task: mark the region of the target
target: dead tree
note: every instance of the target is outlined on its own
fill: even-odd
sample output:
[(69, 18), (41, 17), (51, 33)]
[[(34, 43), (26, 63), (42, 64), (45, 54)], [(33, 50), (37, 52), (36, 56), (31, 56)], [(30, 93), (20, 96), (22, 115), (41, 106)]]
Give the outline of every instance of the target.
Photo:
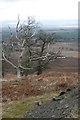
[[(10, 42), (10, 46), (7, 46), (7, 48), (10, 48), (12, 46), (13, 47), (15, 52), (16, 52), (17, 56), (17, 65), (16, 65), (8, 59), (7, 54), (4, 48), (2, 54), (3, 60), (4, 60), (8, 63), (10, 64), (16, 69), (17, 73), (17, 77), (20, 78), (21, 78), (21, 71), (23, 70), (27, 70), (34, 69), (32, 67), (28, 67), (29, 62), (29, 58), (31, 55), (31, 47), (30, 43), (32, 38), (34, 37), (35, 33), (36, 32), (32, 32), (31, 34), (31, 31), (34, 27), (35, 26), (35, 22), (32, 18), (28, 17), (27, 25), (22, 24), (21, 26), (19, 16), (18, 17), (18, 21), (16, 27), (16, 37), (15, 35), (17, 46), (17, 52), (15, 49), (14, 41), (12, 41), (13, 35), (10, 27), (9, 27), (11, 34)], [(29, 55), (28, 53), (27, 59), (28, 57), (27, 67), (24, 67), (22, 64), (22, 59), (25, 54), (25, 51), (28, 51)], [(5, 47), (6, 46), (2, 47), (5, 48)], [(24, 36), (23, 34), (24, 32)], [(12, 52), (11, 50), (10, 52)]]
[[(46, 42), (45, 38), (41, 38), (41, 37), (40, 35), (40, 40), (42, 40), (41, 50), (40, 53), (39, 57), (42, 57), (43, 55), (43, 54), (45, 47)], [(38, 62), (37, 71), (37, 75), (41, 74), (42, 72), (42, 59), (39, 59)], [(43, 34), (43, 33), (42, 32), (42, 34)], [(42, 35), (42, 37), (43, 37), (43, 36)]]
[[(46, 68), (47, 64), (51, 61), (49, 60), (53, 60), (51, 59), (55, 60), (60, 53), (60, 51), (59, 51), (55, 54), (54, 52), (50, 53), (49, 51), (50, 47), (50, 45), (54, 43), (55, 42), (53, 42), (55, 37), (55, 33), (46, 33), (45, 31), (41, 30), (39, 32), (38, 30), (36, 45), (37, 43), (41, 46), (39, 46), (40, 51), (39, 49), (38, 54), (36, 58), (36, 59), (33, 60), (37, 61), (37, 65), (36, 69), (37, 71), (37, 75), (41, 74), (45, 66)], [(37, 45), (36, 46), (37, 48)]]
[[(21, 72), (25, 73), (27, 75), (29, 70), (33, 70), (37, 71), (37, 75), (41, 74), (43, 70), (44, 67), (48, 64), (50, 60), (54, 59), (54, 61), (57, 57), (59, 53), (59, 50), (56, 54), (52, 53), (49, 52), (50, 45), (53, 40), (54, 40), (55, 36), (55, 34), (47, 33), (45, 33), (45, 32), (41, 30), (36, 32), (36, 24), (35, 20), (30, 17), (28, 17), (28, 19), (27, 24), (22, 24), (21, 25), (20, 20), (18, 15), (18, 21), (16, 27), (16, 32), (15, 39), (17, 46), (17, 48), (15, 46), (14, 43), (14, 37), (12, 33), (11, 28), (9, 27), (11, 35), (10, 41), (10, 45), (6, 46), (9, 48), (11, 47), (12, 48), (9, 54), (9, 56), (10, 56), (12, 52), (15, 52), (17, 55), (17, 64), (13, 63), (13, 61), (11, 61), (7, 55), (7, 54), (4, 48), (6, 47), (4, 45), (2, 55), (3, 56), (3, 60), (4, 60), (15, 68), (17, 73), (17, 78), (21, 78)], [(16, 52), (16, 48), (18, 50)], [(39, 47), (38, 45), (39, 43)]]

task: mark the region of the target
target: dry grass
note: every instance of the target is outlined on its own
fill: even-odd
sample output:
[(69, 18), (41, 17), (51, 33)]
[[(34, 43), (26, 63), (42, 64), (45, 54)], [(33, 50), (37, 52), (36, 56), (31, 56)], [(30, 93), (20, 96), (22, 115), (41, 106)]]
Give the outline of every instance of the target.
[[(22, 80), (18, 81), (17, 79), (11, 80), (11, 76), (7, 81), (2, 82), (2, 93), (3, 109), (4, 117), (22, 117), (23, 113), (25, 113), (25, 111), (30, 109), (34, 107), (35, 105), (35, 101), (40, 100), (43, 102), (45, 101), (45, 102), (54, 96), (54, 94), (58, 94), (60, 91), (64, 90), (69, 87), (72, 88), (77, 86), (78, 82), (78, 73), (76, 72), (66, 72), (68, 73), (60, 72), (44, 72), (44, 73), (38, 76), (36, 74), (30, 75), (26, 76), (28, 77), (23, 77)], [(30, 101), (34, 102), (30, 104)], [(10, 102), (10, 106), (9, 104)], [(7, 77), (6, 78), (7, 80)]]
[(51, 72), (47, 73), (48, 72), (44, 73), (38, 76), (34, 74), (35, 75), (29, 75), (25, 78), (23, 78), (23, 79), (19, 81), (15, 80), (2, 82), (2, 85), (3, 101), (5, 101), (4, 99), (7, 99), (8, 98), (12, 100), (16, 100), (24, 97), (25, 98), (26, 96), (35, 95), (33, 96), (37, 95), (40, 95), (44, 93), (54, 91), (66, 89), (68, 87), (75, 87), (77, 85), (78, 81), (78, 75), (77, 71), (76, 73), (69, 73), (71, 72), (67, 73), (55, 72)]

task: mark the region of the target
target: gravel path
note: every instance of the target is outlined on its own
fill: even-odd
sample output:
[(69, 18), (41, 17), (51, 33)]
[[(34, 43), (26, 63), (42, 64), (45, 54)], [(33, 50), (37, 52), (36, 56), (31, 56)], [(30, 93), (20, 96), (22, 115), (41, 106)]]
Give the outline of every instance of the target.
[(40, 106), (38, 106), (32, 110), (28, 111), (25, 115), (26, 118), (78, 118), (78, 101), (80, 98), (79, 99), (79, 94), (77, 93), (80, 93), (79, 89), (77, 88), (70, 91), (67, 91), (64, 95), (58, 96), (53, 100), (46, 104), (44, 104)]

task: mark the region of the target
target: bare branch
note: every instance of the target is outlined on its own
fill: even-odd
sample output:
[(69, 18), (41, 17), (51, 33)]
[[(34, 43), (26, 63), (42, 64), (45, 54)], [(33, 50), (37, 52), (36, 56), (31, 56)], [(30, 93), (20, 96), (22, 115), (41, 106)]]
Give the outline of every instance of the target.
[(26, 41), (24, 38), (22, 45), (22, 48), (25, 44), (25, 40)]
[(16, 27), (16, 32), (18, 32), (19, 22), (20, 24), (19, 14), (18, 16), (18, 21)]
[(29, 57), (30, 61), (34, 61), (43, 60), (47, 59), (53, 56), (54, 56), (54, 54), (52, 55), (48, 53), (45, 53), (47, 54), (40, 57), (35, 58), (33, 57)]
[(8, 26), (10, 31), (11, 37), (12, 39), (13, 35), (12, 31), (10, 27), (11, 26)]
[(5, 59), (0, 59), (0, 61), (3, 61)]
[(19, 26), (20, 22), (19, 15), (18, 16), (18, 21), (16, 27), (16, 38), (19, 42), (18, 34), (19, 30)]
[(20, 68), (27, 70), (33, 69), (35, 68), (26, 68), (21, 65)]
[(34, 35), (35, 37), (35, 31), (31, 36), (31, 39)]
[[(13, 67), (17, 69), (18, 67), (11, 62), (5, 57), (4, 52), (3, 53), (3, 58), (5, 59), (0, 59), (0, 60), (4, 60), (13, 66)], [(26, 70), (33, 69), (35, 68), (26, 68), (20, 65), (19, 67), (23, 69), (28, 69)]]
[(11, 62), (5, 57), (4, 52), (2, 52), (3, 57), (5, 61), (12, 65), (13, 67), (17, 69), (18, 67)]
[(48, 58), (47, 62), (44, 63), (44, 66), (48, 64), (50, 61), (51, 60), (53, 59), (54, 61), (58, 58), (58, 54), (59, 56), (61, 51), (59, 50), (55, 55), (51, 55), (49, 58), (47, 57)]

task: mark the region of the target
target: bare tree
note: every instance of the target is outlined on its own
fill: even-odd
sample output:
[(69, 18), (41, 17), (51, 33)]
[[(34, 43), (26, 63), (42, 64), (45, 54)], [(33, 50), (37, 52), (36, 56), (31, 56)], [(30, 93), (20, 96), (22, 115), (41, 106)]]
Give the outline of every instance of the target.
[(13, 35), (10, 27), (9, 27), (11, 34), (10, 43), (7, 47), (7, 51), (9, 49), (10, 54), (13, 52), (11, 51), (12, 49), (16, 52), (17, 56), (17, 65), (16, 65), (12, 62), (10, 61), (8, 56), (7, 55), (6, 50), (4, 45), (3, 48), (2, 56), (5, 61), (10, 64), (15, 68), (16, 68), (17, 72), (17, 77), (20, 78), (21, 76), (21, 70), (24, 70), (33, 69), (32, 67), (30, 68), (31, 67), (26, 67), (22, 66), (22, 59), (25, 54), (26, 51), (28, 51), (28, 56), (27, 54), (28, 61), (27, 65), (29, 62), (29, 58), (31, 55), (31, 41), (35, 34), (35, 30), (33, 33), (32, 31), (35, 27), (35, 20), (30, 17), (28, 17), (28, 20), (26, 25), (22, 24), (20, 24), (20, 20), (18, 15), (18, 21), (16, 27), (16, 35), (15, 37), (17, 45), (17, 51), (15, 50), (14, 39), (12, 42)]
[[(21, 70), (23, 73), (24, 71), (27, 76), (28, 72), (28, 71), (35, 70), (33, 71), (37, 71), (37, 75), (41, 74), (43, 70), (44, 67), (48, 64), (50, 60), (55, 59), (56, 59), (58, 55), (60, 52), (59, 50), (56, 54), (53, 52), (51, 53), (49, 52), (50, 44), (54, 42), (53, 41), (55, 38), (55, 34), (53, 33), (47, 33), (42, 30), (38, 30), (36, 29), (37, 25), (35, 21), (32, 17), (28, 17), (27, 24), (22, 24), (21, 25), (20, 20), (18, 15), (18, 21), (16, 27), (16, 31), (15, 38), (12, 32), (10, 27), (9, 27), (11, 35), (10, 42), (8, 46), (7, 44), (7, 49), (3, 44), (3, 50), (2, 54), (3, 60), (4, 60), (15, 68), (17, 72), (17, 77), (20, 78), (21, 78)], [(11, 56), (12, 52), (14, 53), (15, 52), (17, 56), (16, 55), (17, 64), (13, 63), (13, 61), (8, 57)], [(17, 45), (15, 47), (14, 42), (15, 41)], [(7, 54), (6, 49), (10, 52), (7, 52), (10, 54)]]
[(37, 68), (37, 75), (41, 74), (43, 69), (49, 62), (51, 60), (56, 58), (59, 52), (56, 54), (53, 53), (55, 52), (50, 53), (49, 51), (51, 43), (53, 44), (55, 39), (55, 33), (46, 33), (45, 31), (41, 30), (40, 29), (37, 35), (37, 41), (40, 45), (40, 50), (37, 58), (40, 58), (36, 60), (38, 61), (37, 65), (36, 70)]

